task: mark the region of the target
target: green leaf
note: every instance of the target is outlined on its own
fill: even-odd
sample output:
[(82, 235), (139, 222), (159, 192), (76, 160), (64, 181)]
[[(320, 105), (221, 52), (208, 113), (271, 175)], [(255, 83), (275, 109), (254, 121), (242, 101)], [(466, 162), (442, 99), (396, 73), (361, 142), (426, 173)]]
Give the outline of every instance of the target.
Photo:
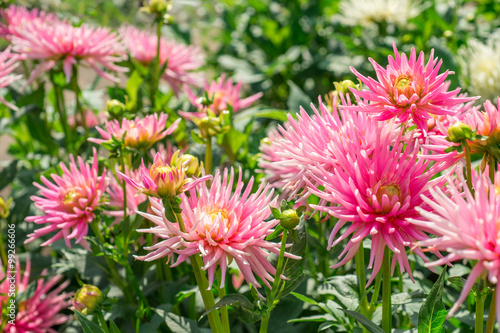
[(170, 330), (174, 333), (202, 333), (209, 332), (211, 330), (203, 329), (198, 326), (196, 321), (183, 317), (177, 315), (160, 308), (152, 308), (152, 310), (162, 318)]
[(114, 321), (110, 319), (109, 322), (110, 333), (121, 333), (120, 329), (117, 326)]
[(445, 280), (446, 266), (442, 271), (438, 279), (431, 289), (426, 299), (419, 310), (418, 319), (418, 333), (438, 333), (443, 332), (443, 325), (445, 321), (447, 312), (442, 301)]
[(205, 140), (199, 136), (199, 134), (193, 130), (191, 130), (191, 136), (194, 142), (200, 144), (205, 144)]
[(293, 113), (299, 112), (300, 108), (300, 106), (307, 107), (308, 107), (311, 102), (311, 99), (306, 95), (302, 89), (293, 82), (291, 80), (287, 81), (287, 82), (290, 88), (289, 97), (287, 103), (288, 109)]
[(300, 300), (306, 303), (314, 305), (318, 305), (318, 302), (306, 296), (293, 292), (289, 293), (294, 296)]
[(275, 219), (279, 219), (281, 218), (281, 214), (280, 210), (274, 207), (270, 207), (272, 213)]
[(229, 305), (236, 307), (242, 307), (251, 310), (253, 309), (253, 306), (251, 302), (244, 296), (240, 294), (227, 294), (221, 299), (212, 307), (202, 314), (200, 318), (201, 319), (209, 313), (213, 311)]
[(354, 310), (358, 308), (359, 304), (359, 296), (358, 281), (356, 275), (349, 274), (347, 275), (330, 277), (325, 284), (319, 286), (317, 292), (321, 295), (334, 295), (340, 304), (349, 310)]
[(416, 302), (420, 302), (425, 298), (426, 294), (421, 290), (417, 290), (409, 293), (405, 292), (391, 295), (391, 304), (396, 305), (401, 305)]
[(351, 316), (364, 326), (369, 332), (374, 333), (385, 333), (383, 329), (378, 326), (370, 320), (360, 313), (353, 311), (343, 309), (339, 309), (342, 311)]
[(129, 110), (134, 108), (136, 106), (138, 99), (138, 92), (140, 87), (143, 82), (143, 78), (142, 78), (137, 70), (135, 70), (131, 75), (126, 85), (126, 90), (128, 98), (126, 105)]
[(104, 333), (106, 332), (97, 325), (88, 319), (79, 312), (74, 310), (75, 311), (73, 311), (81, 325), (84, 333)]
[(278, 224), (273, 232), (266, 237), (267, 242), (268, 241), (272, 240), (276, 238), (280, 235), (281, 235), (284, 229), (280, 224)]

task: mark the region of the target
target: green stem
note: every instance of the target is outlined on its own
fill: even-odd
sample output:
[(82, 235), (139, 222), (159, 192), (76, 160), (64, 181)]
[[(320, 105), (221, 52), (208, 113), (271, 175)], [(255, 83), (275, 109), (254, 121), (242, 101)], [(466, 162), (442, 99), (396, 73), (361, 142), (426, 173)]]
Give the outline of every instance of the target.
[[(227, 306), (221, 308), (221, 319), (223, 327), (223, 331), (226, 333), (230, 333), (229, 319), (228, 310)], [(226, 287), (220, 287), (220, 284), (222, 280), (222, 273), (219, 269), (217, 272), (218, 287), (219, 295), (219, 299), (222, 299), (226, 294)]]
[(132, 286), (135, 291), (141, 302), (142, 309), (144, 309), (148, 307), (148, 303), (142, 292), (135, 276), (133, 272), (129, 263), (128, 258), (124, 258), (124, 265), (123, 265), (125, 269), (128, 280), (129, 279)]
[(483, 296), (483, 292), (485, 283), (483, 278), (479, 279), (479, 284), (477, 289), (476, 302), (475, 333), (483, 333), (484, 315), (484, 309), (485, 297)]
[(75, 126), (76, 124), (76, 116), (79, 112), (81, 118), (82, 126), (84, 127), (85, 133), (85, 138), (86, 140), (89, 136), (89, 130), (86, 121), (83, 108), (82, 107), (80, 101), (80, 97), (79, 99), (80, 92), (78, 84), (78, 69), (76, 65), (74, 65), (73, 68), (72, 82), (73, 90), (75, 93), (75, 102), (76, 106), (75, 119)]
[(275, 305), (275, 300), (277, 297), (279, 301), (279, 288), (281, 280), (281, 276), (283, 269), (284, 255), (286, 247), (287, 235), (289, 231), (285, 230), (282, 235), (282, 239), (281, 243), (280, 252), (277, 265), (276, 272), (273, 283), (271, 292), (267, 300), (267, 310), (262, 316), (261, 324), (259, 332), (262, 333), (267, 332), (268, 325), (271, 312)]
[[(6, 269), (3, 271), (7, 272), (7, 270), (6, 268), (8, 264), (8, 261), (6, 251), (4, 246), (3, 235), (7, 235), (7, 232), (0, 228), (2, 232), (1, 231), (0, 238), (0, 253), (2, 261), (2, 266)], [(2, 221), (0, 219), (0, 226), (2, 225)]]
[(107, 325), (106, 321), (103, 314), (101, 310), (98, 311), (93, 314), (97, 317), (97, 318), (100, 324), (100, 326), (104, 331), (105, 333), (109, 333), (109, 329)]
[[(206, 310), (211, 309), (215, 304), (215, 300), (211, 291), (212, 290), (208, 290), (208, 281), (205, 275), (201, 269), (202, 265), (201, 261), (201, 257), (197, 255), (190, 256), (190, 258), (196, 281), (200, 291)], [(217, 309), (207, 314), (209, 321), (212, 332), (223, 332), (222, 324)], [(175, 216), (180, 229), (183, 232), (187, 232), (186, 231), (182, 217), (180, 213), (175, 213), (172, 209), (172, 212)]]
[(494, 183), (495, 173), (495, 168), (496, 162), (494, 158), (490, 155), (488, 156), (489, 172), (489, 176), (492, 183)]
[(56, 111), (58, 112), (65, 137), (64, 139), (66, 147), (70, 148), (68, 147), (71, 141), (70, 132), (68, 126), (67, 116), (65, 106), (64, 100), (64, 96), (62, 92), (60, 87), (56, 84), (52, 73), (51, 78), (54, 88), (55, 100), (56, 98), (55, 105)]
[(487, 323), (486, 328), (486, 333), (493, 333), (496, 315), (496, 300), (497, 290), (496, 287), (493, 293), (490, 305)]
[[(126, 183), (124, 179), (123, 180), (121, 186), (122, 187), (123, 197), (123, 218), (124, 222), (127, 217), (127, 196)], [(122, 148), (119, 153), (121, 171), (124, 175), (125, 173), (124, 152)], [(130, 235), (133, 230), (132, 228), (127, 235), (125, 244), (124, 253), (125, 258), (128, 258), (128, 242)]]
[(212, 137), (210, 136), (209, 135), (206, 139), (206, 144), (205, 163), (205, 170), (206, 174), (211, 174), (212, 172)]
[[(367, 298), (366, 289), (365, 265), (364, 258), (364, 250), (362, 242), (361, 242), (360, 246), (355, 256), (355, 262), (356, 272), (358, 279), (359, 284), (360, 302), (360, 313), (369, 319), (371, 319), (371, 315)], [(362, 328), (363, 332), (369, 332), (364, 326)]]
[(391, 278), (390, 255), (390, 251), (387, 247), (384, 250), (383, 262), (382, 301), (382, 328), (385, 332), (389, 333), (391, 332), (392, 320), (391, 291)]
[(470, 192), (473, 193), (472, 180), (471, 163), (471, 159), (470, 148), (466, 140), (463, 143), (465, 150), (466, 164), (466, 168), (467, 184)]
[(379, 293), (380, 293), (382, 277), (382, 274), (378, 273), (375, 279), (375, 284), (374, 291), (371, 298), (370, 303), (370, 312), (372, 313), (374, 312), (376, 308), (375, 304), (378, 300)]

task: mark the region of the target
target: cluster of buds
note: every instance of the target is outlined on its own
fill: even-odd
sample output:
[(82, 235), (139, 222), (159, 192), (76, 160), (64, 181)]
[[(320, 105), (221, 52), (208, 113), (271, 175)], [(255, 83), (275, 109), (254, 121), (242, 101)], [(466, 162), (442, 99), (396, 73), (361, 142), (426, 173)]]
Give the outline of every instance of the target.
[(172, 0), (150, 0), (144, 3), (143, 7), (139, 10), (146, 13), (154, 14), (159, 20), (163, 19), (166, 24), (171, 24), (172, 20), (171, 15), (167, 13), (172, 9)]
[(354, 96), (351, 91), (350, 88), (357, 90), (362, 90), (362, 83), (356, 84), (350, 80), (346, 80), (338, 82), (333, 82), (334, 86), (335, 86), (335, 90), (331, 91), (325, 95), (325, 101), (330, 110), (334, 110), (334, 102), (337, 106), (340, 102), (340, 92), (344, 96), (349, 95), (351, 100), (354, 100)]

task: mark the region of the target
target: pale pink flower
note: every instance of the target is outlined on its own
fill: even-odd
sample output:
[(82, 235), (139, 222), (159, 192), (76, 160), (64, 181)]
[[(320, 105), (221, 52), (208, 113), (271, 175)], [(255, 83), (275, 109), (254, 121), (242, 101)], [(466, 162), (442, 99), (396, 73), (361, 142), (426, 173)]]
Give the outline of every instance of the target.
[[(20, 75), (11, 74), (18, 65), (17, 61), (19, 56), (11, 54), (11, 45), (4, 50), (4, 51), (0, 53), (0, 88), (4, 88), (8, 86), (12, 83), (22, 78), (22, 76)], [(0, 102), (1, 102), (10, 108), (14, 110), (18, 110), (18, 108), (4, 99), (1, 95), (0, 98)]]
[(453, 109), (455, 105), (473, 100), (478, 98), (458, 97), (459, 88), (452, 91), (447, 90), (449, 86), (445, 81), (448, 75), (453, 73), (448, 70), (438, 75), (442, 62), (434, 57), (434, 51), (432, 50), (427, 64), (424, 63), (424, 55), (422, 51), (417, 60), (415, 48), (412, 48), (409, 59), (404, 53), (400, 55), (394, 43), (393, 46), (395, 55), (388, 57), (389, 64), (385, 69), (373, 60), (369, 59), (374, 67), (378, 80), (364, 76), (351, 67), (352, 72), (356, 75), (369, 90), (362, 91), (351, 89), (353, 94), (366, 100), (351, 108), (358, 111), (372, 113), (375, 119), (384, 120), (395, 118), (398, 123), (406, 123), (410, 118), (425, 135), (428, 127), (427, 120), (433, 115), (451, 115), (457, 112)]
[[(100, 124), (101, 122), (104, 118), (104, 113), (97, 115), (91, 110), (89, 109), (84, 109), (84, 116), (87, 129), (88, 128), (93, 128)], [(78, 126), (82, 126), (83, 123), (81, 119), (81, 115), (82, 114), (78, 113), (75, 115), (70, 115), (67, 120), (69, 126), (73, 128), (77, 127)]]
[(51, 25), (37, 25), (36, 21), (27, 23), (22, 30), (18, 30), (19, 35), (12, 38), (13, 49), (26, 59), (39, 60), (40, 64), (34, 69), (29, 79), (28, 84), (41, 74), (50, 70), (62, 61), (62, 68), (66, 77), (66, 81), (70, 83), (73, 67), (78, 63), (88, 65), (92, 68), (101, 76), (115, 82), (119, 82), (119, 79), (104, 71), (100, 66), (114, 72), (124, 72), (128, 69), (114, 64), (125, 59), (125, 49), (117, 33), (113, 32), (106, 28), (93, 28), (86, 24), (76, 27), (66, 22), (57, 22)]
[[(169, 84), (177, 95), (181, 86), (185, 84), (192, 86), (200, 86), (202, 83), (202, 79), (199, 73), (194, 72), (204, 65), (204, 57), (199, 48), (194, 46), (189, 46), (161, 37), (160, 42), (160, 68), (167, 64), (162, 76)], [(157, 53), (158, 40), (156, 35), (149, 32), (141, 30), (129, 25), (126, 25), (120, 28), (120, 34), (130, 54), (130, 57), (145, 65), (149, 66), (156, 57)]]
[[(351, 235), (349, 242), (339, 257), (341, 261), (332, 267), (338, 267), (345, 264), (353, 258), (364, 238), (371, 235), (372, 244), (368, 267), (373, 269), (368, 284), (374, 279), (380, 269), (385, 248), (393, 252), (392, 273), (397, 262), (402, 273), (406, 270), (412, 278), (406, 250), (416, 241), (428, 238), (423, 229), (407, 223), (406, 218), (417, 217), (418, 213), (415, 208), (423, 203), (419, 195), (428, 193), (429, 187), (444, 184), (443, 177), (432, 179), (439, 170), (436, 166), (429, 167), (429, 161), (417, 158), (418, 144), (392, 139), (389, 134), (383, 135), (374, 142), (371, 151), (364, 150), (358, 143), (362, 138), (362, 133), (356, 135), (354, 131), (349, 133), (341, 133), (333, 139), (329, 146), (336, 161), (336, 167), (330, 170), (319, 164), (311, 168), (311, 175), (316, 183), (308, 183), (310, 192), (323, 200), (319, 205), (310, 205), (316, 210), (325, 212), (339, 219), (331, 233), (328, 248), (335, 246)], [(348, 223), (348, 229), (338, 237), (338, 232)], [(425, 255), (417, 248), (414, 252), (425, 260)], [(342, 142), (344, 137), (348, 137), (350, 141)], [(323, 189), (317, 187), (322, 185)]]
[[(71, 295), (63, 291), (68, 285), (70, 281), (66, 281), (58, 286), (57, 285), (63, 278), (62, 274), (51, 277), (46, 281), (42, 278), (38, 279), (33, 294), (25, 295), (23, 294), (30, 290), (28, 286), (30, 276), (31, 264), (29, 258), (24, 273), (21, 278), (20, 267), (16, 259), (16, 269), (15, 280), (17, 299), (19, 303), (17, 304), (17, 314), (13, 325), (7, 322), (2, 331), (6, 333), (57, 333), (57, 331), (52, 327), (66, 323), (72, 317), (59, 313), (63, 310), (67, 309), (71, 304), (70, 297)], [(10, 282), (7, 278), (11, 276), (0, 270), (0, 281), (4, 280), (0, 285), (0, 293), (8, 294)], [(5, 296), (0, 295), (0, 304), (2, 308), (9, 306), (9, 298)], [(41, 274), (46, 276), (46, 270)], [(20, 298), (25, 300), (19, 302)], [(10, 321), (10, 316), (6, 318)]]
[[(203, 270), (208, 270), (209, 290), (212, 286), (216, 269), (220, 265), (222, 276), (220, 283), (222, 288), (225, 284), (225, 277), (228, 265), (231, 259), (235, 260), (246, 281), (256, 287), (261, 287), (255, 276), (259, 277), (266, 286), (270, 288), (276, 271), (266, 258), (270, 252), (279, 254), (281, 244), (268, 241), (264, 238), (272, 232), (272, 228), (278, 224), (278, 220), (264, 221), (272, 214), (269, 205), (274, 205), (276, 200), (273, 200), (272, 191), (268, 192), (270, 186), (262, 184), (256, 192), (251, 194), (253, 182), (253, 177), (244, 189), (241, 169), (233, 194), (234, 169), (229, 178), (227, 168), (223, 175), (217, 170), (209, 190), (204, 182), (189, 190), (189, 196), (183, 194), (179, 197), (183, 200), (181, 206), (185, 232), (181, 231), (178, 224), (166, 219), (163, 205), (156, 201), (151, 201), (153, 214), (138, 213), (156, 224), (155, 228), (138, 230), (142, 232), (154, 234), (165, 240), (145, 249), (154, 251), (145, 256), (135, 257), (140, 260), (151, 261), (168, 256), (169, 260), (175, 252), (178, 256), (173, 266), (183, 263), (189, 256), (201, 254), (204, 264)], [(298, 259), (299, 257), (286, 253), (287, 257)]]
[[(500, 272), (500, 245), (498, 235), (499, 231), (500, 207), (500, 198), (497, 194), (495, 187), (486, 175), (476, 175), (474, 185), (474, 195), (471, 194), (468, 188), (449, 179), (448, 194), (439, 188), (433, 189), (423, 197), (424, 205), (417, 208), (421, 217), (409, 219), (410, 223), (416, 227), (429, 229), (435, 234), (439, 236), (418, 242), (418, 246), (427, 247), (433, 250), (440, 250), (448, 252), (447, 256), (429, 264), (429, 266), (436, 266), (459, 260), (465, 259), (476, 262), (472, 269), (457, 301), (448, 313), (448, 317), (452, 316), (467, 297), (472, 288), (480, 276), (487, 276), (490, 283), (498, 287)], [(500, 302), (500, 293), (497, 293), (497, 302)], [(500, 308), (497, 308), (497, 315), (500, 319)]]
[(33, 183), (39, 189), (42, 197), (32, 196), (31, 199), (35, 202), (35, 206), (45, 214), (38, 216), (30, 216), (26, 218), (26, 222), (33, 222), (37, 224), (49, 224), (44, 227), (36, 230), (28, 236), (27, 243), (55, 231), (58, 232), (51, 238), (40, 246), (46, 246), (58, 240), (63, 238), (67, 246), (71, 248), (70, 239), (76, 239), (75, 243), (89, 249), (87, 242), (84, 238), (87, 234), (89, 225), (95, 217), (95, 210), (103, 204), (102, 198), (107, 186), (105, 169), (99, 177), (97, 154), (94, 147), (92, 165), (85, 163), (82, 158), (78, 156), (77, 163), (71, 154), (70, 159), (69, 169), (61, 161), (62, 176), (55, 174), (51, 175), (53, 183), (41, 175), (41, 180), (45, 187), (37, 183)]
[(49, 13), (36, 9), (28, 10), (27, 8), (20, 6), (12, 5), (7, 8), (0, 10), (0, 16), (2, 20), (0, 24), (0, 37), (11, 41), (13, 36), (20, 36), (20, 32), (24, 30), (25, 26), (31, 22), (35, 22), (38, 26), (49, 25), (59, 22), (59, 20), (55, 14)]
[(146, 116), (142, 118), (137, 117), (133, 120), (129, 120), (125, 118), (122, 119), (121, 123), (117, 120), (110, 120), (105, 123), (106, 130), (99, 127), (95, 127), (103, 139), (89, 138), (88, 141), (98, 144), (101, 144), (107, 142), (114, 137), (121, 140), (125, 133), (124, 146), (141, 150), (146, 150), (152, 147), (158, 141), (171, 134), (176, 130), (181, 118), (178, 119), (166, 129), (166, 123), (168, 118), (167, 114), (161, 113), (160, 115), (156, 114)]
[(218, 116), (222, 111), (231, 109), (234, 113), (246, 108), (262, 97), (263, 93), (260, 92), (249, 97), (242, 99), (240, 97), (240, 91), (242, 87), (242, 81), (234, 84), (231, 78), (226, 80), (226, 75), (222, 74), (219, 79), (210, 83), (206, 82), (204, 88), (204, 94), (206, 93), (211, 100), (213, 100), (212, 104), (205, 106), (201, 104), (201, 99), (197, 96), (188, 88), (186, 90), (190, 100), (193, 105), (198, 108), (198, 112), (179, 112), (180, 115), (189, 120), (193, 117), (202, 118), (206, 116), (209, 110), (213, 115)]

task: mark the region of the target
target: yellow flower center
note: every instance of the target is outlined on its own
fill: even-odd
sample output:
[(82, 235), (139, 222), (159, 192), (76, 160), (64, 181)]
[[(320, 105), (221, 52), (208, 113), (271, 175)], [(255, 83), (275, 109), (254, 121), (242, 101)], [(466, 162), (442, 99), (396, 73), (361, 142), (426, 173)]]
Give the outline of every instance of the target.
[[(390, 185), (385, 185), (380, 187), (376, 194), (377, 200), (379, 204), (381, 207), (383, 213), (388, 213), (391, 211), (392, 207), (390, 203), (395, 196), (399, 199), (400, 195), (401, 197), (401, 192), (399, 186), (396, 184), (392, 184)], [(384, 204), (382, 199), (385, 194), (388, 198), (390, 202)]]
[(64, 196), (63, 203), (66, 205), (70, 206), (77, 200), (79, 196), (77, 191), (74, 190), (76, 189), (69, 189)]
[(395, 87), (401, 95), (402, 94), (408, 95), (411, 88), (411, 85), (413, 81), (413, 77), (405, 75), (401, 75), (396, 79), (395, 83)]

